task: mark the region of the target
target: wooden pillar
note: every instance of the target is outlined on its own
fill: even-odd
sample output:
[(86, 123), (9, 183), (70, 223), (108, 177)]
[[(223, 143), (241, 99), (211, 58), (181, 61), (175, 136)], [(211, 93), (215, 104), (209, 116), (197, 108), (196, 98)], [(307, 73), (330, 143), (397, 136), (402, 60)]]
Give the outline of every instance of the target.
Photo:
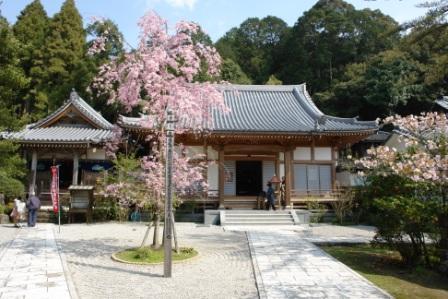
[(72, 185), (78, 185), (78, 178), (79, 160), (79, 153), (77, 152), (75, 152), (73, 156), (73, 172)]
[[(203, 178), (204, 182), (208, 184), (208, 169), (209, 165), (208, 158), (208, 149), (207, 144), (204, 144), (203, 146), (203, 150), (205, 167), (203, 170), (202, 175), (203, 173)], [(203, 195), (206, 198), (208, 198), (208, 193), (206, 189)], [(204, 204), (204, 209), (205, 207), (205, 202)]]
[(280, 153), (277, 153), (275, 159), (275, 174), (281, 181), (280, 168), (280, 156), (279, 158)]
[(313, 161), (314, 163), (315, 159), (315, 140), (313, 136), (311, 143), (311, 161)]
[(32, 194), (36, 192), (36, 185), (37, 167), (37, 159), (38, 159), (36, 150), (33, 150), (32, 153), (31, 172), (31, 179), (29, 189), (29, 194)]
[(337, 147), (333, 146), (331, 147), (331, 151), (332, 169), (331, 177), (332, 181), (332, 191), (335, 191), (336, 187), (336, 157), (335, 152), (337, 149)]
[(284, 153), (284, 158), (285, 178), (285, 182), (286, 186), (285, 195), (286, 205), (287, 207), (291, 207), (291, 200), (292, 180), (292, 151), (288, 148)]
[(219, 206), (220, 210), (225, 208), (224, 203), (224, 179), (225, 175), (224, 160), (224, 148), (220, 146), (218, 154), (218, 164), (219, 170), (218, 175), (218, 179), (219, 199)]

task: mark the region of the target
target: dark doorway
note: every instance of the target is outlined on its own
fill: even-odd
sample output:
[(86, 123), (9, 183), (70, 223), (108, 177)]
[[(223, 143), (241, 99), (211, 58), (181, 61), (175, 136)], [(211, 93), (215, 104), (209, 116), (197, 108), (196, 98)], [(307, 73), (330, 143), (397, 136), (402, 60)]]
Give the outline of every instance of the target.
[(72, 184), (73, 178), (73, 161), (71, 160), (56, 160), (56, 165), (59, 165), (59, 184), (60, 184), (59, 188), (62, 189), (68, 189), (68, 187)]
[(236, 195), (243, 196), (257, 196), (262, 190), (262, 161), (236, 161)]

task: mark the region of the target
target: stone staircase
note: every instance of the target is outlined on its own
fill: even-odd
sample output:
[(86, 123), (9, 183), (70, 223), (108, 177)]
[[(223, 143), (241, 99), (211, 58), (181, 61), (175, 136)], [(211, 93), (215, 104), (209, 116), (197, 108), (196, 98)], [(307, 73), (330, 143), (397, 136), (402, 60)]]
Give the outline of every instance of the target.
[(267, 211), (253, 210), (220, 210), (220, 221), (222, 226), (229, 225), (291, 225), (302, 224), (297, 215), (294, 210)]

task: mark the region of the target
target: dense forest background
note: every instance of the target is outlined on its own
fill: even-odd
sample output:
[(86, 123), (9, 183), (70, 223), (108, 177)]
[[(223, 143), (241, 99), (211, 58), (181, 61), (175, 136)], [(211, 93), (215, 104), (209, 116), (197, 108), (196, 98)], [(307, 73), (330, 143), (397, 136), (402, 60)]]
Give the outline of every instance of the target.
[[(447, 93), (448, 65), (448, 28), (446, 18), (448, 10), (448, 0), (439, 0), (421, 5), (427, 8), (426, 16), (405, 24), (399, 24), (393, 19), (377, 10), (358, 10), (342, 0), (319, 0), (290, 27), (280, 18), (273, 16), (262, 18), (249, 18), (237, 27), (231, 29), (214, 44), (223, 58), (221, 79), (238, 84), (299, 84), (305, 82), (317, 105), (325, 112), (332, 115), (370, 120), (397, 113), (402, 114), (418, 113), (431, 109), (434, 104), (434, 100)], [(122, 107), (107, 105), (107, 97), (89, 86), (102, 65), (112, 59), (120, 59), (129, 48), (125, 49), (123, 36), (112, 20), (97, 21), (85, 26), (73, 0), (66, 0), (58, 13), (49, 18), (39, 0), (35, 0), (25, 7), (14, 24), (9, 24), (1, 14), (1, 0), (0, 5), (0, 132), (16, 130), (43, 117), (57, 108), (67, 99), (72, 88), (76, 89), (85, 100), (113, 123), (118, 116)], [(6, 140), (0, 140), (0, 192), (8, 197), (23, 194), (24, 161), (18, 154), (16, 145)], [(106, 35), (105, 52), (89, 56), (89, 49), (93, 40), (100, 35)], [(194, 37), (193, 41), (213, 45), (209, 36), (201, 32)], [(210, 80), (204, 65), (204, 72), (195, 79), (199, 81)]]
[[(237, 27), (231, 29), (214, 44), (223, 58), (221, 79), (240, 84), (299, 84), (305, 82), (317, 105), (328, 114), (369, 120), (397, 113), (402, 114), (417, 113), (431, 109), (435, 99), (447, 93), (448, 66), (448, 29), (445, 17), (447, 10), (448, 0), (427, 4), (428, 13), (425, 17), (406, 24), (400, 24), (380, 11), (367, 9), (358, 10), (342, 0), (321, 0), (299, 17), (297, 21), (291, 28), (279, 17), (249, 18)], [(67, 99), (71, 89), (75, 88), (83, 98), (110, 120), (114, 121), (120, 108), (106, 105), (106, 98), (88, 88), (99, 67), (110, 59), (118, 59), (125, 53), (123, 36), (113, 21), (95, 22), (86, 28), (73, 0), (66, 0), (58, 13), (52, 17), (48, 17), (40, 1), (35, 0), (23, 9), (15, 24), (10, 24), (0, 15), (0, 130), (14, 130), (51, 112)], [(105, 53), (88, 56), (88, 49), (93, 38), (105, 32), (108, 36)], [(212, 45), (212, 41), (206, 34), (200, 33), (195, 40)], [(208, 80), (206, 74), (197, 80)]]

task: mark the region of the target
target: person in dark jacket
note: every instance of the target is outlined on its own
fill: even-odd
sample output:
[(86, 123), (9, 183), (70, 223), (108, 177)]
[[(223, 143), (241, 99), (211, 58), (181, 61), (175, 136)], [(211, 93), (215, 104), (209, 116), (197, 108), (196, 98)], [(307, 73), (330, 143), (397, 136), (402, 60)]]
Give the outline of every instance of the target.
[(268, 211), (272, 206), (272, 208), (274, 211), (276, 210), (275, 205), (275, 192), (273, 188), (272, 187), (272, 183), (270, 182), (267, 183), (268, 188), (266, 194), (267, 199), (268, 203)]
[(30, 227), (34, 227), (36, 224), (37, 216), (37, 212), (41, 205), (40, 198), (33, 193), (32, 193), (30, 197), (27, 202), (28, 214), (28, 226)]

